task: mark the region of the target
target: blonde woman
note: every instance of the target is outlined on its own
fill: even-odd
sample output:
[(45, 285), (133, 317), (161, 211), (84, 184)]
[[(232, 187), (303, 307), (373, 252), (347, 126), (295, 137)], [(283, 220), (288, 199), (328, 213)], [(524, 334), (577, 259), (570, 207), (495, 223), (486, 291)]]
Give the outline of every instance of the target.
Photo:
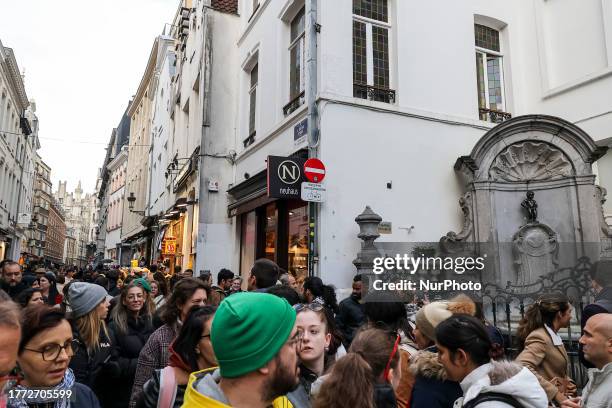
[(72, 282), (68, 291), (69, 302), (72, 310), (71, 315), (71, 322), (75, 347), (74, 353), (69, 366), (73, 371), (77, 382), (87, 385), (98, 395), (102, 406), (106, 406), (104, 398), (111, 398), (114, 394), (109, 388), (109, 379), (119, 375), (118, 370), (112, 370), (116, 365), (111, 364), (111, 346), (110, 335), (105, 323), (108, 313), (109, 304), (106, 290), (99, 285), (82, 282)]

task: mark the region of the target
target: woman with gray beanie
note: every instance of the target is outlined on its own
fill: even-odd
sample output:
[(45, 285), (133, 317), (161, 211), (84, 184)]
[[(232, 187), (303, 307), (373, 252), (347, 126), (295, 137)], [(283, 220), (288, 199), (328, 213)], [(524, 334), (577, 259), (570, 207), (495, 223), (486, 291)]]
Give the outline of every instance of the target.
[(111, 353), (111, 337), (105, 323), (108, 312), (109, 303), (107, 299), (107, 291), (99, 285), (83, 282), (72, 282), (68, 291), (68, 300), (72, 310), (70, 321), (76, 346), (70, 366), (74, 373), (77, 381), (90, 387), (100, 399), (101, 405), (105, 407), (104, 398), (112, 398), (113, 393), (109, 388), (109, 379), (120, 374), (113, 372), (117, 365), (110, 363)]

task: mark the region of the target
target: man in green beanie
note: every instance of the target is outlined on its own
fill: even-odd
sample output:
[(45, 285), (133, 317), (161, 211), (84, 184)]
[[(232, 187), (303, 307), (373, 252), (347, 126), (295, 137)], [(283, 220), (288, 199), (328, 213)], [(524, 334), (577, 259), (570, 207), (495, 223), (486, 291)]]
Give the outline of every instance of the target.
[(192, 373), (184, 400), (183, 408), (208, 407), (220, 408), (227, 407), (245, 408), (292, 407), (284, 395), (296, 388), (299, 383), (298, 352), (301, 345), (301, 336), (295, 325), (296, 313), (286, 300), (269, 294), (250, 292), (243, 292), (227, 297), (220, 305), (213, 320), (211, 330), (211, 343), (220, 367)]

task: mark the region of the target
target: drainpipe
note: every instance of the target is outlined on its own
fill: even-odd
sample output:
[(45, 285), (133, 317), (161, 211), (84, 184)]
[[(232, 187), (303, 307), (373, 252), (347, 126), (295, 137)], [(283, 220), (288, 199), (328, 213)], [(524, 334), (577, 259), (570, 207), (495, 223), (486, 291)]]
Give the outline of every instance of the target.
[[(317, 34), (319, 30), (319, 26), (317, 22), (317, 0), (306, 0), (305, 5), (306, 27), (306, 37), (307, 41), (306, 48), (306, 84), (305, 95), (308, 108), (308, 152), (309, 158), (314, 158), (318, 156), (319, 136), (318, 108), (317, 103), (317, 89), (318, 85), (317, 76)], [(317, 264), (318, 263), (319, 231), (318, 221), (319, 211), (319, 204), (310, 202), (308, 206), (309, 214), (309, 233), (308, 272), (308, 276), (315, 276), (320, 275)]]
[(205, 171), (206, 144), (208, 139), (208, 132), (210, 125), (210, 98), (212, 67), (212, 30), (210, 26), (212, 17), (207, 14), (210, 7), (210, 2), (206, 1), (202, 8), (203, 19), (202, 36), (202, 51), (201, 56), (202, 62), (201, 69), (200, 92), (202, 96), (202, 122), (198, 168), (199, 183), (198, 200), (198, 221), (195, 247), (197, 255), (194, 267), (196, 273), (198, 274), (204, 270), (204, 253), (203, 248), (207, 234), (206, 228), (207, 224), (207, 205), (209, 201), (209, 195)]

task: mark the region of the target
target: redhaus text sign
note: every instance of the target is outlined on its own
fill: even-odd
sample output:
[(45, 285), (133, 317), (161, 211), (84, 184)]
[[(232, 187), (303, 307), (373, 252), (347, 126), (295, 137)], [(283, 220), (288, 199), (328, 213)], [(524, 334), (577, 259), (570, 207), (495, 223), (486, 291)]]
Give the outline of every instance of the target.
[(307, 159), (291, 157), (268, 156), (267, 163), (267, 184), (268, 198), (301, 199), (301, 183), (306, 181), (304, 174), (304, 164)]

